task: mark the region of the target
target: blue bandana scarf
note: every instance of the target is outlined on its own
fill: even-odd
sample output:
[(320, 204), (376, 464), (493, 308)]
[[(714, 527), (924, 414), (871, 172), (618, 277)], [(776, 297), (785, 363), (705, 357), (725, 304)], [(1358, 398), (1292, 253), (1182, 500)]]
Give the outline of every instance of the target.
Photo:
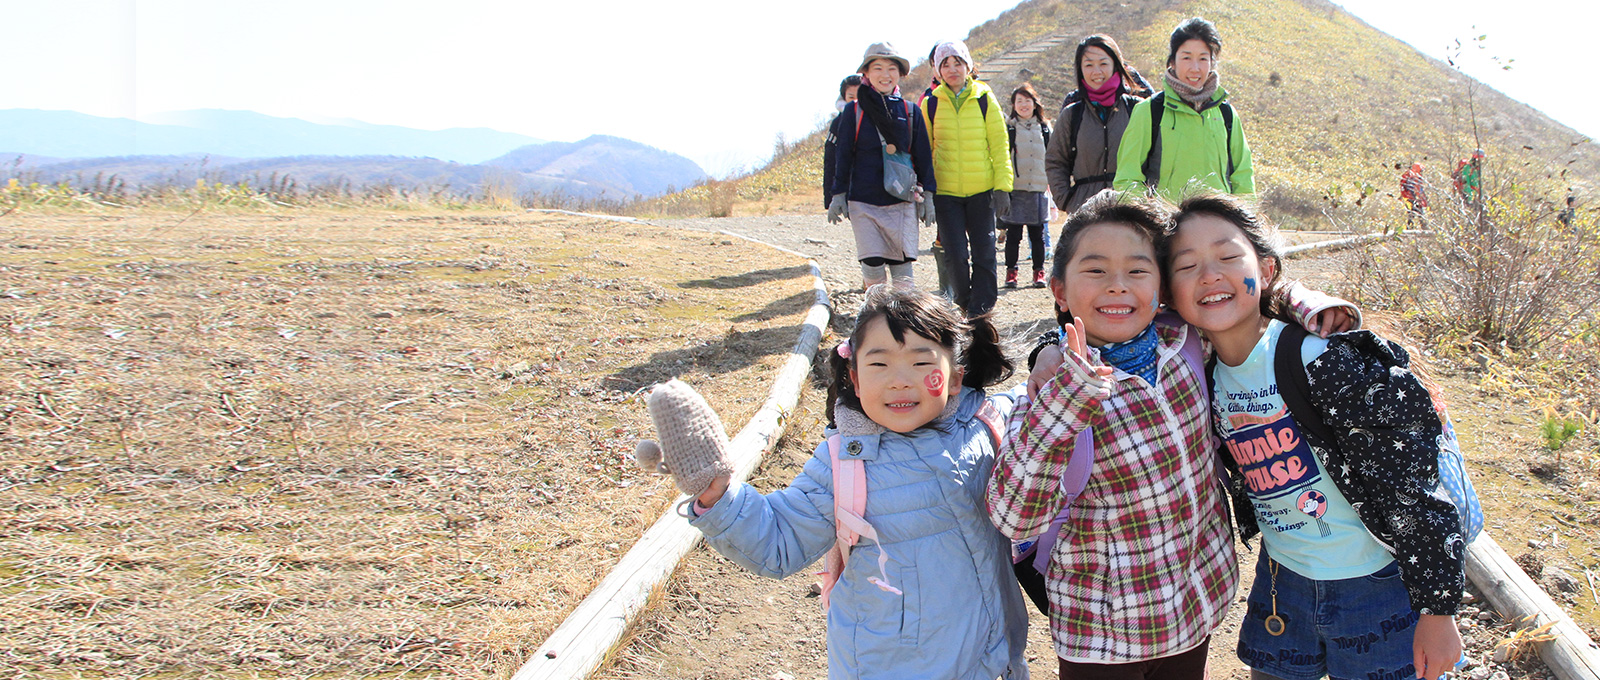
[(1142, 333), (1127, 341), (1105, 345), (1100, 348), (1100, 356), (1102, 360), (1130, 374), (1137, 375), (1145, 379), (1148, 384), (1155, 385), (1157, 373), (1157, 349), (1158, 340), (1156, 324), (1152, 322)]

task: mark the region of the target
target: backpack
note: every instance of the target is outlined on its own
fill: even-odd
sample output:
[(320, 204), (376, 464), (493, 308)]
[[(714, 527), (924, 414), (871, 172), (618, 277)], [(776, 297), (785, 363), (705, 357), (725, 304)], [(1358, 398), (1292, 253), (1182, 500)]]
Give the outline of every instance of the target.
[[(1074, 442), (1074, 451), (1062, 476), (1061, 485), (1067, 500), (1063, 508), (1051, 522), (1045, 532), (1038, 536), (1013, 542), (1013, 563), (1019, 563), (1031, 558), (1034, 570), (1041, 574), (1045, 573), (1054, 545), (1058, 540), (1061, 528), (1069, 518), (1073, 504), (1086, 487), (1093, 464), (1094, 454), (1092, 428), (1081, 431)], [(1197, 379), (1204, 379), (1207, 375), (1202, 355), (1203, 349), (1198, 330), (1191, 327), (1187, 331), (1185, 342), (1179, 353), (1194, 372)], [(1181, 327), (1184, 323), (1176, 318), (1159, 317), (1155, 322), (1177, 327)]]
[[(1318, 410), (1312, 407), (1307, 397), (1310, 389), (1308, 375), (1302, 362), (1300, 348), (1308, 333), (1301, 326), (1291, 323), (1284, 328), (1275, 348), (1274, 371), (1280, 394), (1296, 423), (1330, 444), (1337, 441), (1332, 430), (1323, 420)], [(1460, 522), (1459, 530), (1466, 543), (1470, 544), (1481, 532), (1484, 522), (1482, 508), (1472, 483), (1465, 472), (1463, 456), (1451, 422), (1444, 413), (1440, 413), (1444, 428), (1438, 440), (1439, 445), (1438, 464), (1440, 484), (1458, 511)]]
[[(867, 489), (864, 461), (857, 459), (841, 459), (842, 435), (834, 434), (827, 439), (831, 459), (834, 490), (834, 510), (836, 522), (836, 542), (826, 555), (820, 597), (824, 610), (829, 607), (829, 593), (842, 574), (851, 549), (863, 536), (879, 544), (879, 576), (868, 577), (868, 582), (887, 592), (902, 596), (902, 592), (889, 583), (886, 568), (889, 557), (871, 524), (864, 519)], [(977, 419), (988, 429), (996, 451), (1002, 444), (1000, 415), (993, 403), (986, 401), (976, 414)]]
[[(1069, 203), (1076, 189), (1077, 185), (1096, 182), (1111, 182), (1115, 178), (1115, 173), (1104, 173), (1079, 179), (1070, 175), (1075, 170), (1075, 164), (1078, 152), (1078, 138), (1087, 104), (1084, 100), (1078, 99), (1074, 100), (1069, 94), (1069, 101), (1076, 101), (1079, 105), (1072, 107), (1070, 116), (1069, 143), (1069, 149), (1066, 161), (1066, 166), (1072, 188), (1072, 192), (1068, 194), (1066, 199)], [(1126, 106), (1130, 112), (1139, 99), (1132, 95), (1125, 93), (1119, 96), (1119, 101)]]
[[(1165, 90), (1149, 98), (1151, 127), (1150, 132), (1151, 145), (1143, 166), (1147, 187), (1154, 187), (1158, 185), (1160, 168), (1151, 166), (1151, 161), (1160, 138), (1160, 123), (1164, 116)], [(1231, 194), (1232, 184), (1232, 175), (1236, 169), (1232, 146), (1234, 123), (1234, 110), (1229, 102), (1223, 101), (1218, 106), (1226, 128), (1227, 170), (1224, 180)]]
[[(914, 188), (918, 183), (909, 148), (900, 150), (892, 154), (888, 152), (888, 143), (879, 130), (878, 132), (882, 146), (884, 191), (895, 198), (908, 202), (913, 201)], [(914, 143), (914, 124), (909, 102), (901, 98), (909, 131), (908, 136), (909, 143)], [(864, 115), (859, 103), (855, 103), (855, 128), (852, 144), (858, 141)]]

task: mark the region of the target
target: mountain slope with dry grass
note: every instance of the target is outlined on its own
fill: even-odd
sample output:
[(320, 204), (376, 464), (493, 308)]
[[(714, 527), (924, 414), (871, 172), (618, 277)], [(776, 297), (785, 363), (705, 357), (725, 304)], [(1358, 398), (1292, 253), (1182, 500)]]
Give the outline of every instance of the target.
[[(1528, 106), (1480, 84), (1323, 0), (1200, 0), (1124, 4), (1114, 0), (1033, 0), (973, 29), (966, 40), (980, 64), (1050, 35), (1068, 35), (1070, 39), (1001, 73), (989, 83), (1003, 95), (1025, 79), (1032, 82), (1051, 107), (1076, 85), (1071, 63), (1078, 38), (1104, 31), (1118, 39), (1133, 64), (1158, 83), (1171, 28), (1188, 16), (1203, 16), (1217, 23), (1225, 39), (1220, 70), (1255, 155), (1262, 197), (1276, 218), (1292, 223), (1321, 221), (1324, 211), (1361, 198), (1363, 191), (1394, 192), (1394, 164), (1423, 160), (1436, 186), (1446, 185), (1445, 169), (1480, 145), (1491, 155), (1491, 173), (1509, 171), (1546, 198), (1557, 198), (1566, 186), (1600, 175), (1600, 149), (1583, 135)], [(821, 134), (812, 134), (762, 169), (724, 189), (724, 204), (739, 203), (748, 212), (779, 209), (820, 210)], [(930, 81), (928, 65), (918, 64), (904, 89), (918, 93)], [(663, 202), (685, 205), (684, 195), (699, 199), (711, 192), (702, 188)], [(926, 46), (901, 46), (918, 55)], [(807, 200), (779, 197), (803, 193)], [(1476, 113), (1478, 137), (1472, 133)]]

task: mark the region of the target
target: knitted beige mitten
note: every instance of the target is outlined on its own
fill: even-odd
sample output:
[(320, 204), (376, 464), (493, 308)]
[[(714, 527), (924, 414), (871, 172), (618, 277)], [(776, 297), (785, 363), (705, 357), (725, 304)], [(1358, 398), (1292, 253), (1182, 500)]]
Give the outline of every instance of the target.
[(639, 441), (634, 454), (640, 465), (648, 471), (672, 475), (678, 487), (686, 494), (697, 496), (708, 488), (714, 478), (733, 472), (727, 453), (729, 441), (720, 419), (706, 401), (686, 383), (673, 379), (654, 388), (649, 399), (648, 406), (660, 443), (648, 440)]

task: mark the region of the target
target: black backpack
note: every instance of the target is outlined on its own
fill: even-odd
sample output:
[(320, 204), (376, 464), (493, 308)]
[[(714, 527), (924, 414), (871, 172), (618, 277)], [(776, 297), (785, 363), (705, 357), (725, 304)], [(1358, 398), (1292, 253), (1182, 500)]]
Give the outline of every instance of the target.
[[(1160, 124), (1164, 116), (1165, 90), (1149, 98), (1151, 127), (1150, 136), (1151, 141), (1150, 148), (1142, 167), (1148, 188), (1156, 187), (1159, 179), (1159, 167), (1151, 168), (1151, 159), (1160, 140)], [(1231, 104), (1225, 101), (1218, 104), (1226, 128), (1227, 170), (1224, 180), (1231, 194), (1232, 184), (1231, 177), (1235, 170), (1235, 163), (1231, 144), (1234, 126), (1234, 112)]]
[[(1078, 151), (1078, 135), (1082, 124), (1085, 108), (1089, 105), (1085, 100), (1073, 98), (1077, 91), (1067, 97), (1078, 104), (1071, 108), (1069, 132), (1069, 149), (1066, 166), (1070, 174), (1075, 168), (1075, 164)], [(1072, 183), (1075, 192), (1076, 185), (1097, 182), (1109, 182), (1113, 180), (1115, 173), (1104, 173), (1083, 178), (1072, 178)], [(1130, 112), (1139, 99), (1131, 94), (1124, 93), (1119, 96), (1119, 100)]]

